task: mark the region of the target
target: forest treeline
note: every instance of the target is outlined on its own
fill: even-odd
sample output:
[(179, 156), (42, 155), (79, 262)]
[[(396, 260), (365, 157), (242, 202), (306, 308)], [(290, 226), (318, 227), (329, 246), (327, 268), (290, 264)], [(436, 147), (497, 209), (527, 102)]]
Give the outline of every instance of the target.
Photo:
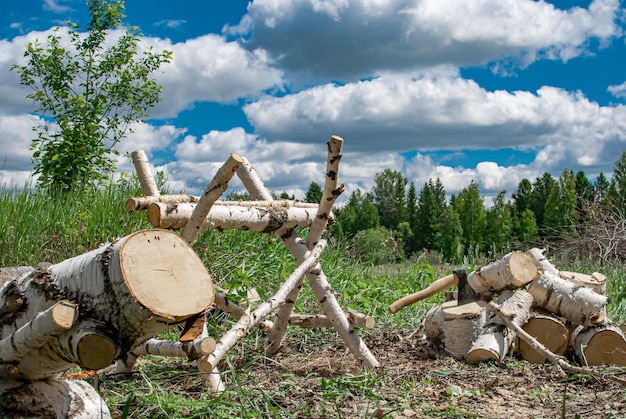
[[(438, 254), (442, 261), (459, 262), (466, 256), (493, 255), (516, 249), (547, 245), (568, 250), (573, 256), (598, 257), (604, 259), (625, 259), (626, 253), (624, 240), (626, 213), (626, 150), (614, 164), (614, 172), (609, 180), (602, 172), (591, 182), (583, 171), (575, 172), (566, 168), (557, 179), (548, 172), (533, 180), (522, 179), (508, 199), (505, 189), (498, 193), (490, 207), (486, 208), (478, 183), (472, 179), (470, 185), (448, 199), (440, 179), (431, 179), (419, 188), (396, 170), (386, 169), (376, 174), (372, 191), (355, 190), (345, 205), (335, 211), (336, 220), (330, 231), (335, 238), (349, 241), (354, 259), (375, 264), (396, 261), (426, 252)], [(306, 202), (319, 202), (322, 192), (320, 185), (312, 182), (306, 194)]]

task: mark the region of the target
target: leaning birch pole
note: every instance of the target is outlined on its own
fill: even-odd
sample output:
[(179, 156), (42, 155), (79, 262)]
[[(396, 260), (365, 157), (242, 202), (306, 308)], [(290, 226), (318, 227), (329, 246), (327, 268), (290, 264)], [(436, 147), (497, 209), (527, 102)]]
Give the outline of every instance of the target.
[(227, 160), (220, 168), (211, 181), (207, 184), (188, 221), (182, 233), (182, 237), (188, 244), (192, 244), (205, 221), (214, 203), (228, 187), (228, 183), (241, 164), (242, 158), (236, 154), (231, 154)]
[(131, 153), (131, 158), (136, 170), (140, 185), (145, 196), (159, 196), (160, 194), (158, 187), (151, 172), (147, 156), (144, 150), (138, 150)]
[(208, 356), (202, 357), (198, 365), (201, 372), (207, 373), (212, 371), (223, 358), (228, 351), (243, 337), (247, 334), (249, 329), (257, 325), (271, 312), (284, 304), (289, 293), (304, 275), (309, 270), (318, 263), (321, 253), (326, 246), (326, 242), (322, 240), (313, 250), (309, 252), (303, 262), (296, 267), (273, 297), (269, 300), (264, 302), (251, 313), (243, 315), (233, 327), (225, 334), (220, 339), (217, 343), (214, 351)]
[[(379, 367), (378, 362), (352, 327), (338, 304), (321, 266), (317, 265), (306, 274), (310, 284), (323, 310), (346, 345), (360, 363), (368, 367)], [(249, 162), (244, 158), (241, 166), (237, 173), (246, 188), (254, 199), (271, 200), (271, 195), (262, 182)], [(302, 261), (304, 256), (309, 250), (304, 242), (299, 238), (293, 229), (280, 236), (283, 242), (298, 262)], [(293, 305), (295, 300), (287, 303)]]
[[(330, 217), (333, 205), (336, 199), (343, 190), (343, 185), (337, 186), (343, 139), (337, 136), (332, 136), (328, 143), (328, 154), (326, 168), (326, 175), (323, 193), (315, 216), (306, 238), (306, 247), (310, 249), (314, 246), (321, 237)], [(291, 316), (296, 299), (297, 300), (304, 278), (292, 291), (288, 297), (289, 304), (284, 305), (275, 316), (274, 322), (274, 326), (270, 331), (268, 335), (268, 346), (265, 353), (269, 356), (276, 354), (279, 350)], [(291, 238), (294, 234), (293, 230), (288, 238), (284, 241), (293, 248), (295, 245), (295, 237)]]

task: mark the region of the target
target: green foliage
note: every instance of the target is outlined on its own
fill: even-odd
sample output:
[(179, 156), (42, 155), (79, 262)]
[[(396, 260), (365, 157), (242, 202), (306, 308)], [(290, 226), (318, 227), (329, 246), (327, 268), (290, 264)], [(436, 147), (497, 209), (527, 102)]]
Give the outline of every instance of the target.
[(480, 194), (478, 183), (472, 180), (470, 185), (461, 191), (454, 201), (453, 208), (458, 215), (462, 231), (462, 245), (466, 248), (472, 247), (482, 249), (485, 241), (486, 223), (486, 214), (483, 199)]
[(385, 227), (393, 229), (402, 221), (407, 221), (406, 208), (406, 187), (408, 180), (403, 176), (401, 172), (389, 169), (385, 169), (374, 176), (374, 181), (375, 185), (372, 189), (372, 201), (377, 207), (380, 218), (380, 224)]
[(81, 34), (79, 25), (69, 22), (67, 28), (56, 28), (44, 44), (37, 40), (28, 44), (25, 55), (28, 59), (27, 65), (15, 65), (11, 68), (18, 72), (22, 84), (34, 89), (27, 97), (37, 104), (39, 112), (59, 127), (53, 130), (48, 123), (35, 128), (38, 137), (32, 141), (34, 172), (39, 175), (38, 185), (45, 188), (54, 186), (66, 191), (77, 183), (95, 183), (107, 179), (114, 169), (114, 157), (118, 152), (113, 148), (126, 134), (131, 124), (147, 117), (149, 108), (153, 107), (160, 99), (162, 88), (149, 76), (163, 64), (171, 60), (171, 51), (155, 52), (150, 48), (139, 55), (138, 43), (140, 34), (136, 27), (126, 27), (115, 45), (105, 48), (112, 31), (122, 26), (124, 4), (123, 0), (88, 0), (90, 19), (86, 34)]
[(424, 185), (420, 192), (418, 203), (418, 209), (415, 224), (416, 248), (434, 249), (436, 246), (436, 239), (446, 207), (445, 191), (439, 177), (434, 182), (431, 178)]
[(352, 252), (353, 258), (361, 263), (374, 265), (378, 265), (386, 263), (391, 263), (403, 257), (403, 251), (402, 246), (386, 227), (380, 227), (359, 231), (352, 240)]
[(509, 246), (513, 229), (513, 222), (511, 212), (511, 208), (507, 203), (505, 199), (505, 191), (501, 191), (494, 200), (493, 206), (487, 213), (486, 243), (490, 244), (495, 252), (493, 253), (503, 253)]
[(444, 211), (441, 222), (437, 232), (436, 240), (437, 246), (441, 251), (445, 259), (452, 262), (461, 260), (464, 253), (464, 248), (462, 243), (463, 229), (459, 215), (452, 207), (447, 207)]
[(352, 237), (360, 231), (372, 228), (376, 228), (380, 225), (378, 211), (374, 203), (358, 189), (352, 193), (348, 202), (344, 207), (337, 210), (336, 213), (337, 225), (332, 229), (333, 233), (339, 237)]
[(321, 186), (317, 183), (312, 181), (305, 195), (305, 202), (310, 203), (320, 203), (323, 193)]

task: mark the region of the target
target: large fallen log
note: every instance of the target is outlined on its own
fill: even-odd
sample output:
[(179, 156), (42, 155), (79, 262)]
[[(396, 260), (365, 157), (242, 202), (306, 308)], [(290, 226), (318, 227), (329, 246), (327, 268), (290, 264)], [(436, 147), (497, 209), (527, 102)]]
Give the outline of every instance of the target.
[[(311, 207), (287, 206), (282, 204), (276, 205), (261, 201), (258, 206), (246, 205), (225, 205), (216, 203), (211, 209), (199, 230), (203, 231), (209, 229), (231, 229), (248, 230), (267, 233), (271, 233), (286, 228), (309, 227), (314, 219), (317, 209)], [(168, 204), (158, 202), (150, 204), (148, 208), (148, 219), (155, 228), (164, 228), (179, 229), (185, 227), (195, 208), (196, 203), (176, 203)]]
[[(117, 358), (121, 358), (148, 339), (173, 326), (204, 312), (213, 302), (214, 289), (208, 272), (194, 251), (175, 233), (165, 230), (150, 230), (137, 232), (87, 253), (9, 280), (0, 290), (0, 375), (3, 379), (0, 385), (0, 393), (5, 395), (0, 401), (12, 398), (12, 393), (24, 383), (40, 380), (53, 381), (70, 368), (77, 366), (87, 369), (99, 369), (108, 366)], [(28, 413), (28, 406), (21, 406)]]
[(597, 325), (606, 323), (608, 319), (604, 316), (607, 297), (601, 294), (596, 293), (590, 288), (580, 286), (553, 274), (545, 273), (528, 285), (527, 290), (532, 294), (535, 301), (535, 305), (567, 319), (574, 325)]

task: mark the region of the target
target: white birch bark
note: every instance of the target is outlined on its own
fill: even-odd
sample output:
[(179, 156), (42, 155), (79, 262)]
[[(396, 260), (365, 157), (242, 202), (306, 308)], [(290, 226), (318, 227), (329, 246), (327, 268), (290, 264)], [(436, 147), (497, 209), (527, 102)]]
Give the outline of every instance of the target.
[[(562, 321), (552, 313), (545, 311), (540, 312), (536, 309), (531, 313), (531, 317), (527, 323), (523, 327), (524, 331), (534, 338), (555, 355), (563, 355), (569, 347), (570, 331)], [(519, 351), (523, 359), (531, 363), (541, 364), (545, 363), (547, 359), (544, 354), (537, 351), (525, 341), (520, 340), (519, 345)]]
[(533, 256), (524, 252), (516, 251), (508, 254), (500, 259), (478, 268), (468, 275), (468, 282), (475, 291), (484, 298), (488, 298), (504, 290), (511, 290), (523, 287), (538, 277), (541, 273), (540, 266)]
[(596, 293), (589, 288), (577, 286), (570, 282), (554, 275), (545, 273), (528, 285), (527, 289), (534, 297), (536, 306), (546, 309), (550, 312), (567, 319), (574, 325), (595, 325), (605, 323), (607, 320), (603, 315), (607, 300), (606, 296)]
[(623, 332), (619, 327), (612, 325), (586, 327), (580, 326), (573, 331), (571, 340), (574, 351), (583, 364), (593, 366), (607, 365), (626, 366), (626, 340)]
[(184, 357), (193, 360), (210, 354), (215, 350), (216, 344), (215, 340), (209, 336), (186, 342), (163, 340), (152, 338), (132, 350), (133, 354), (137, 356), (154, 355), (169, 357)]
[(480, 301), (461, 305), (451, 305), (442, 309), (443, 321), (444, 347), (454, 356), (460, 358), (464, 358), (467, 354), (473, 341), (483, 328), (486, 322), (487, 317), (484, 302)]
[(135, 167), (142, 191), (147, 196), (158, 196), (160, 193), (151, 171), (148, 159), (146, 153), (142, 150), (138, 150), (131, 153), (132, 161)]
[(192, 213), (182, 233), (182, 238), (189, 244), (193, 243), (209, 212), (214, 203), (228, 187), (228, 183), (241, 164), (242, 158), (235, 154), (231, 154), (225, 163), (221, 167), (205, 188)]
[[(490, 321), (472, 343), (465, 360), (467, 363), (474, 364), (490, 360), (501, 362), (509, 352), (516, 336), (515, 332), (508, 328), (499, 320), (497, 316), (491, 316)], [(511, 318), (512, 322), (520, 326), (524, 326), (529, 319), (533, 298), (526, 290), (519, 290), (501, 304), (501, 309), (504, 314)]]
[(14, 379), (36, 380), (55, 377), (75, 365), (90, 369), (102, 367), (146, 340), (174, 325), (208, 308), (213, 302), (213, 287), (208, 272), (198, 257), (177, 234), (163, 230), (139, 231), (95, 250), (10, 281), (0, 289), (0, 307), (7, 311), (0, 321), (0, 338), (5, 338), (36, 318), (42, 312), (62, 300), (68, 300), (81, 307), (81, 318), (68, 330), (57, 337), (47, 340), (43, 346), (24, 357), (17, 368), (0, 367)]
[[(287, 207), (283, 205), (269, 205), (256, 207), (245, 205), (219, 205), (217, 201), (209, 212), (199, 231), (204, 231), (208, 229), (229, 229), (248, 230), (267, 233), (274, 233), (279, 230), (310, 226), (316, 214), (316, 208)], [(174, 204), (154, 203), (148, 207), (148, 219), (155, 228), (167, 228), (176, 229), (185, 228), (197, 204), (191, 203), (178, 203)]]
[[(328, 143), (328, 148), (325, 180), (323, 193), (313, 223), (310, 228), (304, 246), (298, 249), (299, 238), (292, 229), (290, 236), (285, 235), (283, 241), (298, 261), (302, 258), (302, 254), (313, 247), (321, 237), (328, 223), (334, 202), (343, 191), (343, 184), (338, 186), (338, 177), (343, 141), (342, 137), (332, 136)], [(283, 306), (277, 313), (274, 320), (274, 326), (268, 334), (268, 346), (265, 353), (270, 357), (279, 351), (293, 308), (303, 284), (304, 277), (296, 287), (292, 290), (287, 299), (289, 303)], [(338, 305), (333, 303), (334, 295), (329, 291), (330, 299), (328, 309), (337, 317), (337, 325), (344, 325), (349, 323), (343, 319), (343, 312)], [(319, 285), (311, 283), (317, 277), (310, 274), (309, 279), (316, 295), (321, 294), (319, 289), (316, 293), (315, 289)], [(360, 351), (361, 343), (353, 342), (353, 349)], [(325, 276), (319, 276), (320, 280), (325, 281)], [(344, 329), (340, 334), (347, 336)], [(317, 301), (322, 301), (319, 296)], [(330, 290), (329, 284), (326, 289)], [(326, 313), (329, 318), (332, 316)]]
[(110, 419), (112, 416), (105, 402), (90, 384), (81, 380), (65, 380), (61, 381), (38, 381), (30, 383), (19, 383), (19, 386), (3, 392), (2, 389), (3, 383), (0, 383), (0, 392), (3, 396), (0, 400), (0, 412), (2, 417), (13, 418), (42, 418), (77, 419)]
[(223, 335), (217, 343), (215, 351), (209, 355), (201, 358), (199, 362), (199, 367), (201, 372), (211, 372), (223, 358), (227, 352), (235, 345), (237, 341), (245, 336), (249, 329), (257, 325), (271, 312), (284, 304), (288, 294), (297, 283), (302, 276), (316, 264), (318, 263), (319, 257), (326, 244), (326, 241), (320, 241), (318, 245), (310, 252), (302, 263), (298, 265), (276, 293), (270, 300), (264, 302), (251, 313), (243, 315), (233, 327), (228, 332)]
[(544, 249), (532, 248), (527, 252), (532, 255), (539, 264), (542, 269), (544, 273), (548, 273), (554, 275), (558, 275), (559, 272), (557, 268), (543, 255)]
[[(301, 327), (302, 328), (324, 328), (333, 327), (332, 323), (327, 316), (320, 314), (314, 315), (292, 314), (289, 319), (289, 324)], [(367, 329), (373, 329), (375, 325), (375, 318), (363, 314), (350, 311), (344, 311), (344, 314), (352, 326)]]

